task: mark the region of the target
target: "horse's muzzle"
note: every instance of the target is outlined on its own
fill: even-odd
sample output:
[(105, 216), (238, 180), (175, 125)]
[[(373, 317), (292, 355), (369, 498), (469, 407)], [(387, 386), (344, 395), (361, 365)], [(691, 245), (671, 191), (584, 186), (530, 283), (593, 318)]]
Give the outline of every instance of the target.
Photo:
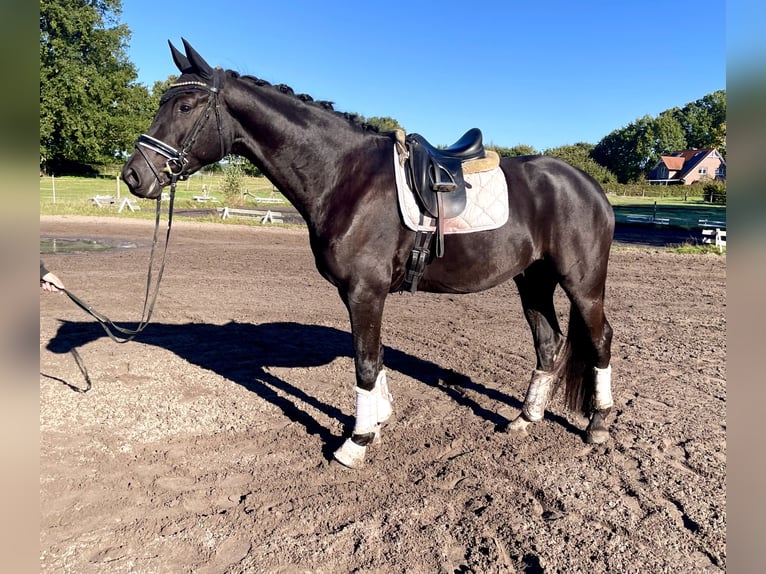
[[(141, 134), (136, 141), (136, 150), (126, 163), (122, 171), (122, 178), (126, 183), (133, 194), (140, 197), (155, 199), (160, 195), (161, 189), (172, 182), (184, 178), (188, 161), (185, 152), (181, 151), (159, 139), (153, 137), (146, 134)], [(163, 167), (158, 167), (151, 161), (158, 157), (165, 158)]]
[[(151, 199), (155, 199), (160, 195), (162, 187), (169, 184), (169, 178), (164, 182), (159, 181), (158, 177), (152, 171), (147, 169), (141, 170), (133, 167), (133, 161), (129, 161), (123, 168), (121, 174), (121, 178), (128, 187), (131, 193), (138, 197)], [(164, 174), (159, 175), (164, 179)]]

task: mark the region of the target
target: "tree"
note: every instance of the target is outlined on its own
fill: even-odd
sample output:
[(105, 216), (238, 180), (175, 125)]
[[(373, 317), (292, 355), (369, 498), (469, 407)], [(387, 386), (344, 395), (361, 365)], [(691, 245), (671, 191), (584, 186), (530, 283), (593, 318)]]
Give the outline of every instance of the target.
[(606, 168), (595, 161), (590, 155), (594, 145), (583, 142), (577, 143), (578, 144), (562, 146), (546, 150), (544, 154), (545, 155), (559, 158), (589, 174), (592, 177), (600, 184), (616, 183), (617, 179), (615, 175)]
[(723, 181), (710, 180), (703, 183), (703, 199), (712, 203), (726, 203), (726, 185)]
[(653, 154), (649, 161), (650, 167), (659, 160), (659, 156), (667, 154), (673, 151), (678, 151), (691, 146), (686, 138), (681, 125), (674, 114), (672, 109), (661, 114), (651, 122), (648, 134), (650, 138), (649, 144), (651, 147)]
[(244, 180), (244, 171), (242, 165), (244, 159), (233, 155), (229, 155), (220, 163), (223, 173), (223, 180), (221, 184), (221, 189), (229, 204), (234, 203), (240, 199), (242, 184)]
[(620, 183), (634, 182), (642, 179), (658, 160), (660, 156), (686, 147), (682, 129), (679, 123), (673, 116), (672, 111), (666, 111), (656, 118), (645, 116), (609, 134), (594, 147), (590, 155), (597, 162), (615, 174)]
[(486, 147), (493, 150), (502, 157), (510, 157), (534, 155), (539, 155), (539, 152), (532, 146), (521, 144), (509, 148), (497, 146), (490, 144)]
[(159, 104), (162, 97), (178, 79), (178, 75), (171, 74), (164, 80), (154, 82), (151, 92), (151, 100), (155, 114), (159, 108)]
[(725, 156), (726, 144), (726, 90), (719, 90), (688, 104), (681, 109), (675, 111), (674, 115), (682, 128), (688, 147), (700, 149), (709, 148), (716, 148)]
[(627, 126), (613, 131), (597, 143), (590, 155), (595, 161), (615, 174), (619, 182), (625, 183), (640, 176), (641, 170), (637, 160), (637, 152), (639, 136), (641, 129), (636, 123), (632, 123)]
[(127, 58), (125, 48), (130, 35), (128, 28), (118, 20), (121, 10), (121, 0), (40, 0), (40, 157), (47, 169), (59, 169), (66, 165), (96, 163), (118, 160), (131, 148), (137, 135), (149, 122), (155, 111), (147, 88), (136, 83), (137, 71)]
[(403, 129), (400, 125), (398, 121), (392, 118), (388, 117), (376, 117), (378, 116), (364, 119), (366, 123), (374, 126), (381, 132), (389, 131), (393, 131), (399, 129)]

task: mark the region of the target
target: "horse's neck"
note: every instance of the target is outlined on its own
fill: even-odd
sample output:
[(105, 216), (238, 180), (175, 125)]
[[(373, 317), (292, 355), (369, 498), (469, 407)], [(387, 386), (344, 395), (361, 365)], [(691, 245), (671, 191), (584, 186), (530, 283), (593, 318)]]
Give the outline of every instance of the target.
[(282, 94), (273, 88), (243, 85), (241, 80), (238, 89), (226, 102), (239, 127), (235, 136), (233, 152), (244, 156), (260, 168), (266, 175), (311, 224), (320, 216), (325, 199), (338, 185), (340, 174), (349, 156), (363, 144), (364, 136), (345, 119), (317, 106), (307, 104), (292, 96)]

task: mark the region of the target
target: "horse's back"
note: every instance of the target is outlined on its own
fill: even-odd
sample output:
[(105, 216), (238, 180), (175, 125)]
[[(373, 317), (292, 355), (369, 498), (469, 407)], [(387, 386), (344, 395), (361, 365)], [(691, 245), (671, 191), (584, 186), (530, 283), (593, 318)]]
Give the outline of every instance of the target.
[(527, 227), (538, 239), (538, 247), (542, 249), (541, 243), (558, 243), (578, 239), (585, 240), (589, 238), (598, 243), (611, 242), (614, 229), (614, 213), (601, 186), (589, 174), (557, 158), (539, 155), (502, 158), (501, 166), (507, 179), (509, 191), (509, 226)]
[(613, 222), (613, 211), (601, 187), (590, 175), (566, 162), (557, 158), (543, 155), (508, 157), (502, 159), (501, 165), (509, 185), (509, 199), (512, 209), (514, 204), (525, 203), (544, 207), (547, 211), (557, 206), (568, 209), (570, 213), (590, 213), (595, 217)]
[(521, 273), (534, 262), (543, 259), (549, 261), (562, 274), (574, 264), (602, 267), (608, 255), (614, 228), (613, 211), (600, 185), (586, 173), (559, 159), (547, 156), (504, 157), (500, 163), (508, 184), (509, 217), (507, 222), (496, 230), (446, 236), (445, 255), (428, 266), (421, 284), (421, 289), (430, 291), (471, 292), (490, 288)]

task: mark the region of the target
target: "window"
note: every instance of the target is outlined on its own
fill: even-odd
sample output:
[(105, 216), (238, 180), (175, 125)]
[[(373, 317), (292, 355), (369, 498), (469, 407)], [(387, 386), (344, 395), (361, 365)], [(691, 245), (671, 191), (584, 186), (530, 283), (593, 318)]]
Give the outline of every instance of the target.
[(707, 174), (707, 167), (705, 166), (703, 166), (698, 169), (698, 174), (703, 175)]

